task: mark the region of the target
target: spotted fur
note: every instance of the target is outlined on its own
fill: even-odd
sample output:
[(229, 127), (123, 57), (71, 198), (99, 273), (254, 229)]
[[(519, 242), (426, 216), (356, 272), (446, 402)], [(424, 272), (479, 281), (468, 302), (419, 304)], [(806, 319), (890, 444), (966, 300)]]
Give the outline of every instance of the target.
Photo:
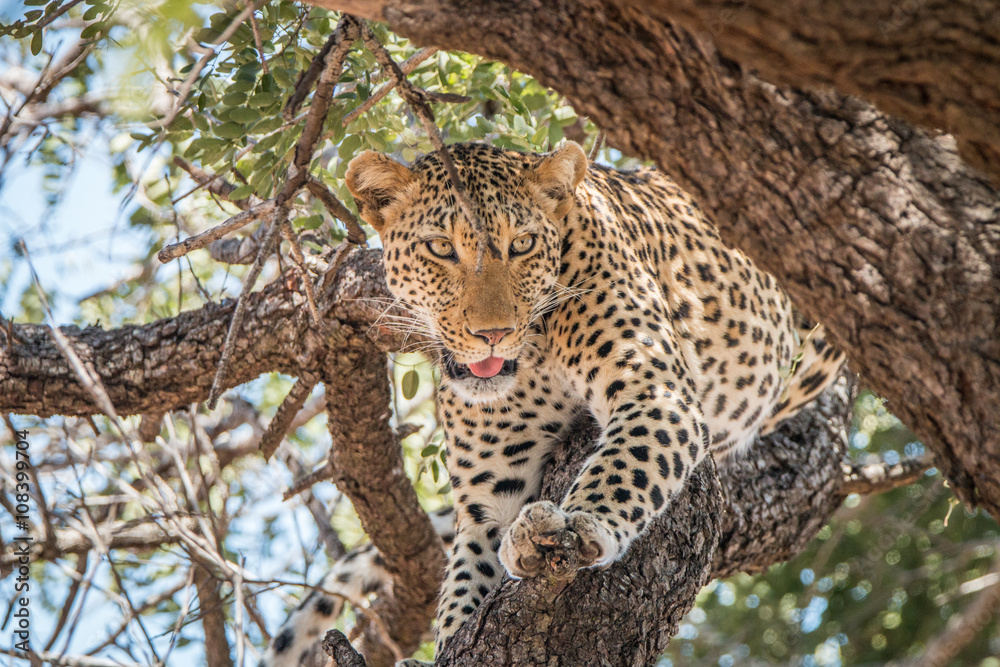
[[(346, 180), (363, 216), (381, 234), (388, 287), (414, 314), (409, 324), (436, 342), (442, 373), (439, 407), (457, 513), (457, 531), (438, 608), (437, 641), (440, 648), (507, 572), (518, 578), (542, 573), (556, 533), (565, 529), (579, 536), (571, 561), (579, 567), (606, 565), (616, 560), (683, 486), (691, 470), (710, 452), (719, 460), (744, 450), (756, 435), (811, 400), (832, 381), (843, 359), (824, 341), (822, 329), (801, 320), (773, 278), (723, 242), (695, 203), (668, 178), (650, 169), (625, 173), (587, 162), (580, 147), (571, 143), (546, 156), (519, 153), (481, 144), (459, 144), (449, 147), (475, 214), (487, 233), (482, 268), (476, 270), (480, 238), (472, 221), (466, 219), (441, 160), (433, 153), (406, 167), (383, 155), (367, 152), (352, 160)], [(551, 449), (580, 410), (590, 410), (603, 429), (595, 450), (561, 504), (537, 501), (542, 470)], [(491, 378), (470, 371), (490, 367)], [(504, 359), (502, 367), (488, 365), (491, 358)]]
[[(380, 553), (371, 543), (365, 543), (353, 549), (336, 561), (320, 582), (289, 615), (268, 644), (259, 667), (297, 667), (302, 664), (310, 664), (312, 656), (321, 654), (316, 651), (317, 644), (335, 624), (347, 602), (355, 606), (364, 606), (370, 596), (391, 592), (392, 577), (386, 569)], [(448, 507), (430, 514), (431, 521), (445, 548), (454, 543), (454, 509)], [(321, 659), (322, 664), (327, 664), (327, 659)]]

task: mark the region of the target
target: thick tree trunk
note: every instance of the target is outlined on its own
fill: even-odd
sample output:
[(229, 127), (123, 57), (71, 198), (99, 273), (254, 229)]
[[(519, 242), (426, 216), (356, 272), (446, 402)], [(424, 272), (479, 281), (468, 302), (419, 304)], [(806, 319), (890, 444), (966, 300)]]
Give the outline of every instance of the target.
[(947, 131), (956, 137), (960, 154), (967, 163), (992, 175), (1000, 183), (1000, 108), (1000, 10), (995, 2), (974, 0), (828, 0), (801, 2), (782, 0), (676, 0), (652, 2), (631, 1), (659, 18), (675, 21), (708, 42), (714, 42), (724, 56), (758, 72), (762, 78), (773, 83), (804, 88), (828, 87), (864, 98), (886, 112), (923, 127)]
[[(726, 241), (746, 252), (763, 268), (776, 275), (804, 313), (822, 322), (868, 383), (888, 399), (891, 408), (932, 450), (958, 496), (1000, 517), (1000, 359), (1000, 196), (986, 178), (962, 164), (951, 137), (936, 137), (883, 114), (867, 104), (835, 92), (811, 93), (773, 87), (714, 54), (713, 47), (662, 18), (663, 7), (615, 0), (538, 3), (525, 0), (498, 3), (445, 0), (376, 2), (350, 4), (385, 18), (393, 30), (422, 44), (472, 52), (507, 62), (558, 91), (607, 132), (609, 143), (631, 154), (655, 161), (706, 207)], [(323, 6), (339, 7), (337, 0), (320, 0)]]

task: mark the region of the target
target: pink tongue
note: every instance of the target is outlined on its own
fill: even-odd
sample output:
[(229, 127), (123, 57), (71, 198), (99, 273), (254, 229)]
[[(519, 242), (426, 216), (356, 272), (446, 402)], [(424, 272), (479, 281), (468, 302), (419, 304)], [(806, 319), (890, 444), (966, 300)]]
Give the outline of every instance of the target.
[(494, 376), (500, 372), (504, 363), (504, 359), (496, 356), (492, 356), (484, 360), (476, 363), (469, 364), (469, 368), (475, 376), (482, 378), (489, 378)]

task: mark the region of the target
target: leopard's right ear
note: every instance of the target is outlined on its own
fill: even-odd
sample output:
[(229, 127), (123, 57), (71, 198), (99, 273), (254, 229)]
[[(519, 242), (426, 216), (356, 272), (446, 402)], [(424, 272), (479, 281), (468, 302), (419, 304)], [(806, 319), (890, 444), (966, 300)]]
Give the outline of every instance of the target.
[(386, 208), (400, 197), (410, 184), (414, 182), (414, 175), (409, 169), (386, 155), (373, 151), (364, 151), (350, 161), (346, 175), (346, 183), (356, 202), (360, 216), (377, 231), (381, 232), (386, 222), (383, 212)]

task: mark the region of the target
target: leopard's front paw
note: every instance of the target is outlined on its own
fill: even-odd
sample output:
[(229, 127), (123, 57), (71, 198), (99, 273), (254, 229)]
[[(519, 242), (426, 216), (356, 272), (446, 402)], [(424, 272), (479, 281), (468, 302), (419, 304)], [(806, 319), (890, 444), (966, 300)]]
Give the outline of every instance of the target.
[(579, 569), (596, 565), (605, 565), (613, 561), (618, 555), (618, 545), (611, 533), (591, 513), (579, 512), (567, 513), (551, 502), (541, 501), (525, 506), (504, 537), (499, 550), (499, 558), (511, 576), (519, 578), (537, 576), (547, 571), (557, 578), (566, 578)]

